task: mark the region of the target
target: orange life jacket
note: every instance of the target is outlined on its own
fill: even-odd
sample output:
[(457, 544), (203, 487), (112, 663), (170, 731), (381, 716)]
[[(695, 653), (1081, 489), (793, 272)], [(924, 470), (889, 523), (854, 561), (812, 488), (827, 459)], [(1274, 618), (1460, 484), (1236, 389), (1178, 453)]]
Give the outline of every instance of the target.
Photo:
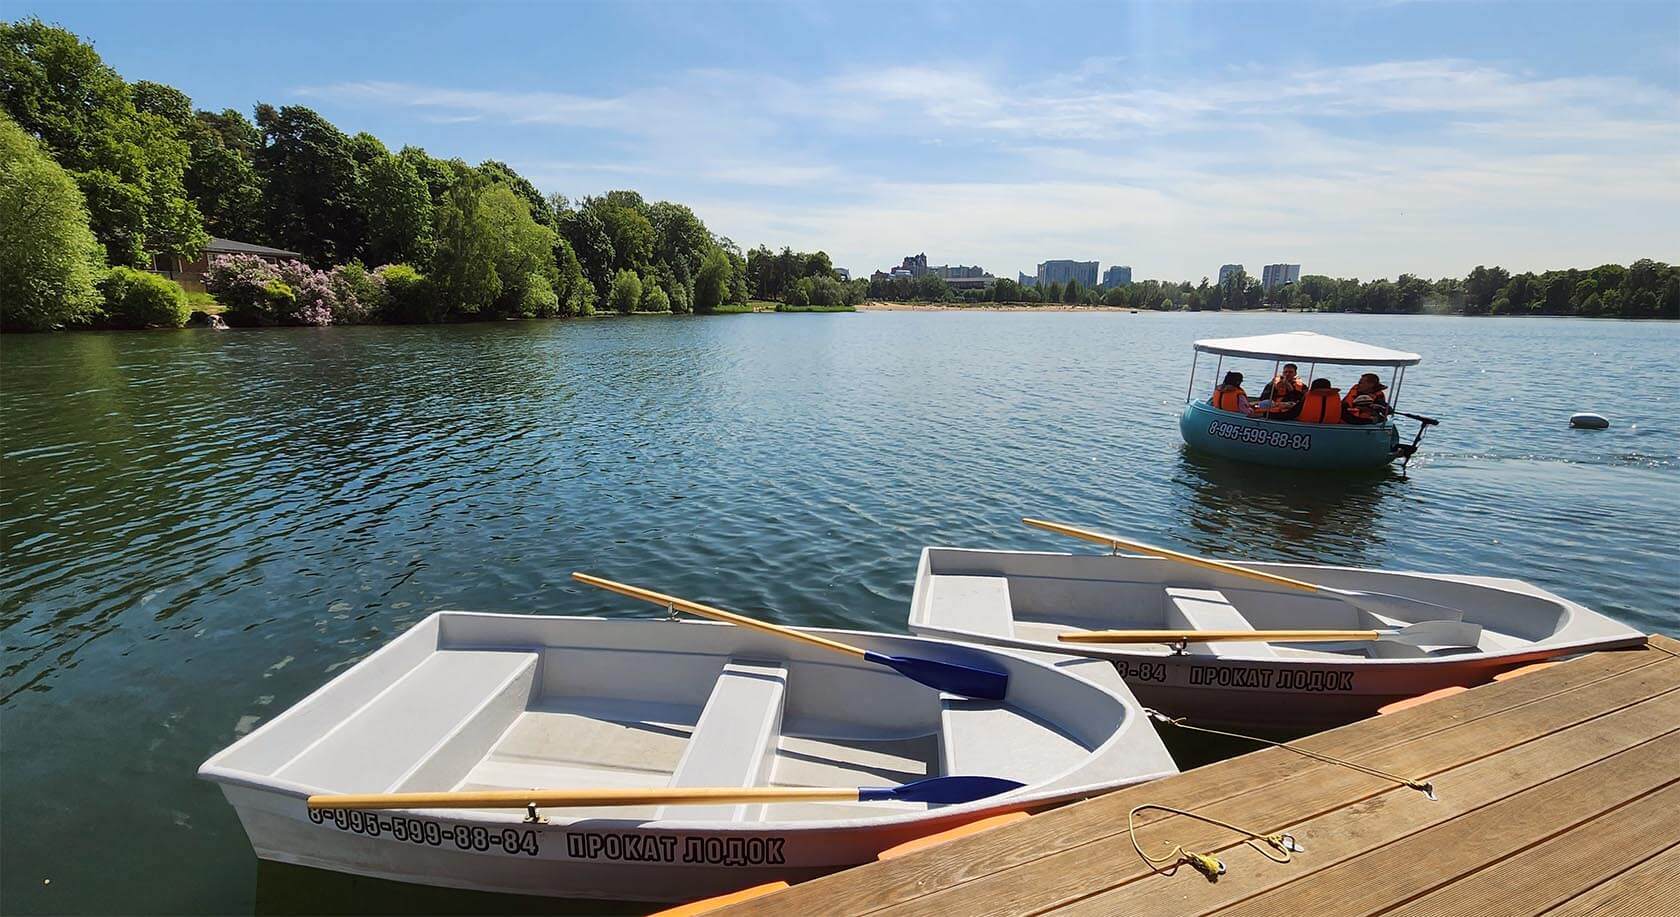
[(1211, 405), (1218, 409), (1231, 412), (1240, 412), (1238, 397), (1246, 399), (1246, 394), (1240, 386), (1233, 386), (1219, 385), (1215, 390), (1210, 400)]
[(1301, 412), (1296, 418), (1297, 422), (1334, 424), (1342, 423), (1342, 408), (1339, 391), (1333, 388), (1325, 389), (1308, 389), (1304, 396)]
[[(1378, 410), (1379, 406), (1386, 408), (1387, 403), (1384, 391), (1380, 389), (1369, 393), (1360, 393), (1356, 385), (1342, 398), (1342, 406), (1345, 413), (1363, 420), (1374, 420), (1380, 418), (1383, 414)], [(1354, 404), (1355, 400), (1361, 394), (1366, 394), (1371, 398), (1372, 404), (1363, 406)]]

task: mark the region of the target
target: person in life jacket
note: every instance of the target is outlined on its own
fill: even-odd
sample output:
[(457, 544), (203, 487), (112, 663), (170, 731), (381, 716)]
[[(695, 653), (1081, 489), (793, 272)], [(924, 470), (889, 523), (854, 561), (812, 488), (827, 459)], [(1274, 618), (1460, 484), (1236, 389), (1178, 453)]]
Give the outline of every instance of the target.
[(1342, 408), (1345, 422), (1352, 424), (1374, 424), (1382, 422), (1388, 414), (1388, 406), (1384, 392), (1386, 388), (1375, 373), (1365, 373), (1344, 397)]
[(1333, 387), (1328, 379), (1320, 378), (1314, 380), (1304, 396), (1300, 412), (1296, 419), (1301, 422), (1312, 423), (1338, 424), (1343, 422), (1339, 390)]
[(1216, 409), (1248, 415), (1254, 412), (1242, 387), (1243, 375), (1236, 371), (1228, 371), (1225, 376), (1223, 382), (1215, 388), (1208, 402)]
[(1307, 389), (1306, 383), (1297, 376), (1298, 366), (1293, 363), (1285, 363), (1282, 368), (1281, 373), (1266, 385), (1261, 395), (1261, 402), (1271, 401), (1270, 405), (1264, 412), (1269, 419), (1283, 420), (1295, 420), (1299, 414), (1303, 397)]

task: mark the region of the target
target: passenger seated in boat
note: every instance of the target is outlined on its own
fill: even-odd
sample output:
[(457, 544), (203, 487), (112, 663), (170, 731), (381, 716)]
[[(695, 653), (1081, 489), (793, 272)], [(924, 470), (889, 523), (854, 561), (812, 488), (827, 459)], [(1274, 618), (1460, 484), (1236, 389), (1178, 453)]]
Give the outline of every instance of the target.
[(1261, 395), (1262, 404), (1269, 401), (1270, 405), (1265, 408), (1265, 417), (1276, 420), (1295, 420), (1299, 414), (1303, 396), (1307, 389), (1305, 382), (1297, 376), (1298, 366), (1293, 363), (1287, 363), (1283, 365), (1281, 373), (1266, 385)]
[(1343, 422), (1339, 390), (1333, 387), (1328, 379), (1320, 378), (1314, 380), (1303, 398), (1301, 409), (1296, 419), (1301, 422), (1312, 423), (1338, 424)]
[(1386, 387), (1375, 373), (1364, 373), (1343, 399), (1343, 415), (1345, 423), (1368, 425), (1382, 422), (1387, 417), (1388, 407), (1384, 391)]
[(1228, 371), (1221, 384), (1217, 386), (1209, 401), (1214, 408), (1221, 410), (1248, 415), (1255, 413), (1242, 387), (1243, 375), (1236, 371)]

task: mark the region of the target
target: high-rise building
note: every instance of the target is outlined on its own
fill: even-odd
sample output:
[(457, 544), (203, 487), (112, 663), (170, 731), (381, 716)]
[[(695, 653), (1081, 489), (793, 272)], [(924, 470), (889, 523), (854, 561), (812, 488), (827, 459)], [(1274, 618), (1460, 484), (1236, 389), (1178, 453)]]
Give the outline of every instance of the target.
[(1087, 287), (1097, 286), (1098, 261), (1051, 260), (1037, 264), (1037, 284), (1043, 286), (1051, 283), (1066, 284), (1069, 280), (1076, 281)]
[(1028, 275), (1023, 272), (1018, 272), (1018, 284), (1024, 288), (1037, 286), (1037, 279), (1036, 275)]
[(918, 277), (928, 272), (927, 256), (924, 252), (915, 256), (906, 256), (902, 262), (902, 268), (908, 271), (911, 276)]
[(1298, 282), (1300, 275), (1300, 264), (1268, 264), (1263, 267), (1262, 286), (1268, 292), (1278, 287)]
[(1131, 266), (1114, 265), (1103, 272), (1102, 286), (1109, 288), (1126, 285), (1132, 283), (1132, 270)]
[(1242, 264), (1225, 264), (1220, 267), (1218, 275), (1218, 285), (1223, 286), (1230, 275), (1245, 271)]

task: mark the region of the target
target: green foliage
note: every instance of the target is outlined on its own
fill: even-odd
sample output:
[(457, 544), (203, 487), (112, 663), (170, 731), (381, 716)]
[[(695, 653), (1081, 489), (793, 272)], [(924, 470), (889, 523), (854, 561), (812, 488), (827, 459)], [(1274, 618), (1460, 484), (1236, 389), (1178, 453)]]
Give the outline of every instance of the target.
[(0, 103), (24, 131), (37, 137), (80, 187), (90, 214), (92, 229), (114, 263), (141, 265), (153, 251), (192, 256), (207, 240), (198, 209), (187, 197), (183, 181), (189, 151), (172, 119), (180, 114), (172, 90), (148, 83), (141, 100), (164, 115), (136, 107), (134, 90), (87, 45), (70, 32), (33, 19), (0, 25)]
[(363, 248), (368, 262), (377, 264), (414, 262), (428, 263), (433, 253), (433, 202), (428, 186), (415, 167), (414, 158), (381, 153), (375, 156), (362, 168), (361, 205), (367, 233)]
[(645, 283), (640, 307), (640, 311), (649, 312), (662, 312), (671, 311), (671, 299), (656, 283)]
[(389, 264), (380, 267), (376, 273), (382, 278), (385, 290), (382, 317), (384, 321), (395, 323), (434, 323), (442, 320), (446, 311), (440, 307), (432, 285), (425, 276), (408, 264)]
[(315, 112), (302, 106), (286, 106), (277, 110), (266, 104), (257, 106), (256, 123), (262, 134), (262, 145), (256, 154), (257, 167), (263, 177), (264, 210), (270, 242), (302, 253), (314, 263), (334, 263), (361, 256), (367, 228), (361, 208), (360, 168), (351, 139)]
[(198, 112), (184, 132), (189, 146), (189, 163), (183, 178), (186, 191), (203, 215), (204, 227), (210, 235), (246, 241), (265, 238), (262, 209), (262, 186), (256, 170), (254, 156), (260, 137), (254, 126), (239, 113), (230, 109), (218, 114)]
[(430, 276), (438, 302), (457, 314), (470, 316), (493, 307), (502, 294), (503, 282), (497, 271), (498, 248), (491, 210), (480, 206), (485, 182), (481, 177), (464, 177), (447, 191), (443, 201), (436, 210), (436, 248)]
[(114, 328), (139, 329), (153, 327), (179, 328), (185, 326), (191, 311), (185, 291), (174, 281), (159, 275), (122, 266), (112, 267), (98, 285), (104, 300), (105, 323)]
[[(534, 221), (524, 200), (505, 184), (492, 184), (479, 194), (477, 205), (482, 215), (482, 227), (487, 234), (487, 248), (501, 288), (494, 300), (495, 312), (508, 317), (530, 317), (556, 314), (558, 307), (554, 290), (560, 279), (554, 256), (558, 238), (553, 229)], [(533, 289), (540, 289), (540, 295), (533, 294)], [(544, 311), (533, 312), (534, 307)]]
[(505, 163), (492, 160), (480, 164), (477, 171), (494, 184), (504, 186), (524, 202), (530, 215), (538, 224), (552, 229), (556, 228), (556, 216), (551, 204), (530, 181), (521, 176)]
[(559, 302), (558, 309), (560, 315), (588, 315), (594, 313), (595, 289), (584, 273), (573, 249), (565, 239), (557, 239), (555, 246), (555, 260), (558, 272), (558, 283), (556, 290)]
[(694, 308), (700, 312), (711, 312), (723, 305), (729, 297), (731, 268), (727, 254), (720, 247), (712, 247), (705, 255), (695, 281)]
[(638, 276), (633, 272), (621, 269), (615, 276), (608, 299), (609, 307), (622, 314), (629, 314), (635, 311), (640, 302), (642, 294), (642, 285)]
[(0, 326), (8, 329), (41, 330), (88, 321), (98, 315), (102, 298), (94, 285), (104, 270), (104, 252), (89, 228), (89, 215), (75, 181), (6, 115), (0, 113)]
[(1082, 289), (1077, 280), (1070, 280), (1064, 289), (1061, 301), (1068, 304), (1078, 304), (1081, 300)]

